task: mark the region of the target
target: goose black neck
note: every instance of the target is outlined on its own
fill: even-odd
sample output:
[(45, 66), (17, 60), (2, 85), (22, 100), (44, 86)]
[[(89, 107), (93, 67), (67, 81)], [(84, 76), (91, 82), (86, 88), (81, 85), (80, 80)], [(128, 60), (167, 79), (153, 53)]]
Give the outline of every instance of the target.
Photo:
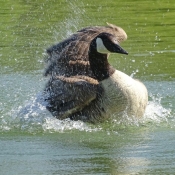
[(97, 52), (96, 45), (96, 40), (94, 39), (91, 43), (89, 50), (89, 58), (90, 66), (92, 70), (93, 74), (94, 74), (98, 81), (101, 81), (108, 78), (108, 77), (114, 73), (115, 69), (109, 64), (107, 59), (108, 55), (106, 54), (104, 54)]

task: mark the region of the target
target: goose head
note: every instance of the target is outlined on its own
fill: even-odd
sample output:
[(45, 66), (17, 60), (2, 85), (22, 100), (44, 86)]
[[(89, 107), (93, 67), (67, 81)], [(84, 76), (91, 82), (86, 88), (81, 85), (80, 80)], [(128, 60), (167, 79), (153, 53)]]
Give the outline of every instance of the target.
[(90, 45), (89, 50), (89, 61), (91, 69), (98, 81), (101, 81), (111, 76), (115, 71), (115, 70), (108, 62), (108, 57), (109, 53), (113, 53), (128, 54), (128, 52), (123, 49), (119, 44), (119, 41), (117, 37), (109, 33), (101, 33), (93, 39)]
[(106, 54), (111, 53), (115, 53), (128, 54), (128, 52), (123, 49), (119, 44), (119, 42), (116, 37), (116, 36), (113, 35), (109, 33), (103, 33), (99, 34), (94, 40), (93, 43), (92, 43), (95, 50), (99, 53)]

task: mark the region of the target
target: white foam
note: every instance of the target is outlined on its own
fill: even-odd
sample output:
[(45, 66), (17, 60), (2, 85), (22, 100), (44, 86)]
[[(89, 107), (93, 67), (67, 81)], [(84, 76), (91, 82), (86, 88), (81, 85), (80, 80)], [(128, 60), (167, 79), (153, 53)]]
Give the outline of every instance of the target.
[(91, 125), (89, 125), (81, 121), (73, 121), (69, 119), (61, 120), (57, 119), (51, 115), (49, 111), (46, 108), (46, 104), (48, 104), (44, 101), (44, 97), (42, 93), (40, 93), (35, 97), (33, 97), (28, 101), (26, 103), (23, 107), (21, 106), (16, 110), (11, 110), (11, 120), (9, 124), (8, 122), (4, 125), (3, 130), (8, 130), (13, 129), (14, 125), (19, 128), (18, 129), (32, 133), (41, 132), (63, 132), (71, 130), (75, 130), (84, 131), (90, 132), (100, 130), (100, 128), (97, 128)]
[(148, 105), (147, 105), (145, 113), (142, 121), (143, 123), (150, 122), (159, 123), (164, 122), (168, 122), (168, 119), (171, 114), (171, 109), (167, 109), (163, 107), (160, 103), (153, 101), (149, 101)]
[[(41, 93), (34, 97), (33, 97), (23, 105), (18, 107), (17, 109), (11, 109), (6, 116), (2, 116), (0, 122), (0, 130), (7, 131), (12, 130), (15, 128), (19, 130), (31, 133), (46, 132), (61, 132), (59, 133), (75, 130), (81, 131), (92, 132), (103, 130), (107, 130), (105, 124), (103, 129), (103, 124), (92, 125), (92, 124), (85, 123), (81, 121), (73, 121), (69, 119), (59, 120), (54, 117), (50, 114), (46, 108), (46, 103)], [(161, 104), (161, 98), (157, 99), (158, 98), (153, 98), (148, 104), (143, 118), (139, 119), (130, 116), (124, 115), (121, 119), (115, 119), (114, 115), (110, 118), (114, 118), (112, 124), (109, 124), (108, 130), (111, 131), (119, 126), (124, 125), (128, 127), (131, 125), (137, 126), (151, 124), (149, 123), (155, 124), (159, 124), (163, 122), (168, 124), (168, 120), (171, 115), (171, 110), (164, 108)]]
[(81, 121), (73, 121), (69, 119), (61, 120), (55, 119), (57, 118), (46, 118), (46, 119), (42, 126), (44, 131), (55, 132), (63, 132), (73, 130), (85, 131), (88, 132), (97, 131), (101, 130), (101, 129), (97, 127), (98, 128), (94, 127), (94, 128)]

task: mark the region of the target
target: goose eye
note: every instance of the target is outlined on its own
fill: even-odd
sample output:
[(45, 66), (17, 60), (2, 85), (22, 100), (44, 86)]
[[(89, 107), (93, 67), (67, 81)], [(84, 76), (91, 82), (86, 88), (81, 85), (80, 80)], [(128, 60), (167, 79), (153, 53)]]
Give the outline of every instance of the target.
[(118, 44), (118, 41), (115, 39), (113, 40), (115, 44)]

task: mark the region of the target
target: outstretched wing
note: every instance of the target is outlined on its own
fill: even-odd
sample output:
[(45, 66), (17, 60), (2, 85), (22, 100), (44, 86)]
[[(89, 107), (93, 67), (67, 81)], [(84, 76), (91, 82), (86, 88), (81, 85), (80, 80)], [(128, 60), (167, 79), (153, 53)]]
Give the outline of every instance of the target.
[(99, 91), (99, 86), (98, 82), (94, 79), (86, 76), (75, 76), (69, 77), (57, 76), (57, 77), (51, 80), (47, 86), (45, 91), (48, 96), (49, 97), (45, 100), (48, 101), (47, 109), (55, 116), (59, 119), (63, 119), (67, 118), (71, 115), (81, 110), (86, 106), (88, 106), (91, 102), (97, 98)]
[(45, 72), (45, 76), (54, 74), (59, 75), (63, 75), (67, 76), (74, 75), (92, 75), (92, 71), (90, 69), (89, 61), (89, 57), (88, 53), (90, 44), (91, 42), (98, 33), (93, 31), (84, 31), (82, 32), (78, 32), (62, 42), (48, 49), (47, 51), (49, 55), (48, 61), (48, 65)]
[(47, 52), (49, 55), (48, 61), (49, 63), (46, 69), (45, 75), (52, 75), (53, 73), (56, 75), (63, 75), (67, 76), (74, 75), (87, 75), (93, 77), (93, 75), (89, 65), (89, 54), (88, 54), (91, 41), (97, 36), (101, 33), (104, 32), (109, 33), (117, 37), (118, 42), (124, 41), (127, 37), (127, 36), (123, 29), (112, 24), (106, 23), (109, 25), (106, 27), (99, 26), (93, 27), (88, 27), (78, 31), (78, 32), (72, 35), (67, 39), (47, 49)]

